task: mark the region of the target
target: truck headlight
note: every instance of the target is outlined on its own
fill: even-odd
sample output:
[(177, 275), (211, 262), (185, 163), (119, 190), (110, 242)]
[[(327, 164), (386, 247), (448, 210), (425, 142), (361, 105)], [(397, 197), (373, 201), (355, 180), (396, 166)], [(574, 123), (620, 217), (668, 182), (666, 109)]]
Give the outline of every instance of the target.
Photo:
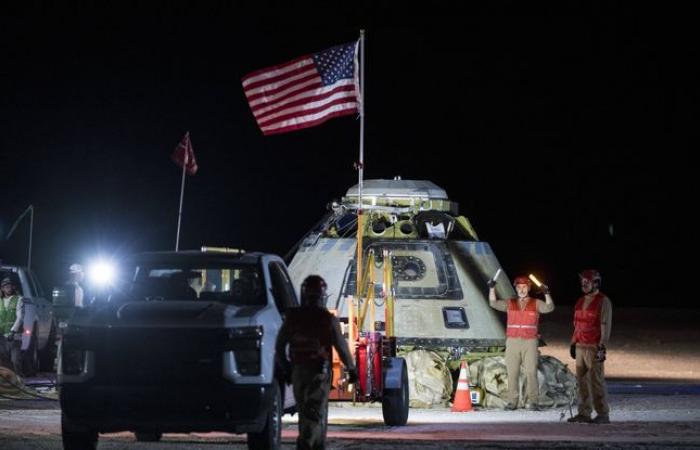
[(61, 365), (60, 369), (63, 374), (68, 375), (80, 375), (87, 369), (87, 351), (91, 348), (88, 329), (76, 326), (69, 326), (64, 328), (64, 333), (60, 347), (61, 351), (60, 358)]
[(229, 329), (227, 346), (225, 350), (233, 351), (238, 371), (241, 375), (256, 375), (260, 373), (260, 362), (261, 342), (263, 334), (263, 329), (260, 325), (253, 327), (239, 327)]
[(63, 350), (61, 357), (61, 372), (66, 375), (80, 375), (86, 370), (87, 351), (79, 349), (70, 349), (68, 350)]
[(90, 264), (88, 268), (88, 278), (89, 282), (99, 288), (103, 288), (113, 286), (116, 280), (117, 272), (115, 266), (112, 262), (104, 260), (99, 260)]
[(229, 338), (235, 340), (241, 338), (254, 338), (258, 339), (262, 338), (263, 334), (263, 330), (262, 326), (253, 326), (249, 327), (238, 327), (229, 329)]

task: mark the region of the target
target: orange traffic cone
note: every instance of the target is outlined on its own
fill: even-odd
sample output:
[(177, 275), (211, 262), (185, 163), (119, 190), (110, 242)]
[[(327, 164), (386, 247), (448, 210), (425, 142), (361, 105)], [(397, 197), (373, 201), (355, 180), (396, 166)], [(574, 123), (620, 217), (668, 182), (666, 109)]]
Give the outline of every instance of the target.
[(465, 412), (472, 411), (472, 404), (468, 378), (468, 365), (463, 360), (461, 367), (454, 399), (454, 402), (452, 408), (452, 412)]

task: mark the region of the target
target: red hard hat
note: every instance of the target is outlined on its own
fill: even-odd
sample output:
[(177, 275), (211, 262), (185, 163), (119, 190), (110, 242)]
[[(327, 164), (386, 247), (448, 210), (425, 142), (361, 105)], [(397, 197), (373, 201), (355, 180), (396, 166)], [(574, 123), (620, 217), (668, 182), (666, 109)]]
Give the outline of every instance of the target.
[(515, 286), (519, 284), (526, 284), (530, 289), (532, 285), (532, 282), (528, 277), (524, 276), (519, 276), (514, 279), (513, 284)]
[(587, 269), (582, 271), (579, 275), (580, 279), (586, 279), (590, 281), (595, 282), (597, 281), (599, 284), (602, 280), (602, 278), (600, 274), (597, 270), (593, 269)]
[(327, 284), (323, 278), (317, 275), (309, 275), (303, 282), (301, 288), (301, 302), (305, 305), (322, 302), (326, 297)]

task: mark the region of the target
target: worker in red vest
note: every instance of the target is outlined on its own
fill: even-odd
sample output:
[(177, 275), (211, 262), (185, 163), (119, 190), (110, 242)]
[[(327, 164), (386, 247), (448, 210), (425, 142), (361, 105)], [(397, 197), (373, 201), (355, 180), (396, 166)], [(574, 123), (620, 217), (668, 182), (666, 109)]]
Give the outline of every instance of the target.
[[(327, 429), (328, 398), (332, 380), (332, 348), (336, 350), (347, 370), (347, 380), (351, 385), (357, 381), (357, 372), (352, 354), (346, 341), (342, 334), (337, 318), (326, 309), (327, 285), (324, 279), (317, 275), (310, 275), (303, 282), (301, 288), (301, 307), (288, 309), (285, 321), (279, 332), (276, 344), (277, 359), (287, 377), (291, 377), (294, 395), (299, 414), (297, 450), (311, 450), (324, 449)], [(287, 355), (287, 346), (289, 346), (289, 359)]]
[[(604, 362), (606, 358), (606, 347), (610, 336), (612, 316), (612, 307), (610, 299), (599, 290), (602, 281), (600, 273), (596, 270), (585, 270), (579, 274), (583, 295), (576, 303), (574, 314), (574, 331), (571, 341), (570, 354), (576, 361), (576, 372), (579, 398), (578, 411), (577, 415), (568, 419), (569, 422), (592, 423), (610, 423), (606, 384), (604, 377)], [(597, 414), (595, 418), (591, 420), (592, 404)]]
[(496, 310), (507, 312), (506, 348), (505, 357), (508, 380), (507, 404), (504, 409), (513, 410), (518, 407), (519, 399), (519, 377), (521, 364), (526, 378), (526, 394), (525, 408), (531, 410), (537, 410), (539, 394), (537, 375), (539, 334), (538, 329), (539, 315), (552, 312), (554, 308), (553, 300), (546, 284), (540, 287), (545, 298), (545, 302), (529, 296), (532, 284), (529, 278), (521, 276), (514, 279), (514, 286), (518, 297), (505, 300), (498, 300), (495, 291), (496, 281), (491, 279), (488, 283), (489, 289), (489, 305)]

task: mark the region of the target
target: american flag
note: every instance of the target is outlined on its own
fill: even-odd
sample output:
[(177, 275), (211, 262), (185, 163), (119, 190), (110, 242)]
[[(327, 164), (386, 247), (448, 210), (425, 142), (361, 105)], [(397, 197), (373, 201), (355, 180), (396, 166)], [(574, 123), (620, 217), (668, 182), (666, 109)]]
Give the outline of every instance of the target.
[(336, 46), (320, 52), (304, 56), (282, 64), (255, 71), (243, 77), (242, 82), (244, 91), (257, 122), (264, 135), (282, 133), (314, 126), (322, 123), (331, 118), (357, 113), (359, 104), (357, 66), (357, 41)]

